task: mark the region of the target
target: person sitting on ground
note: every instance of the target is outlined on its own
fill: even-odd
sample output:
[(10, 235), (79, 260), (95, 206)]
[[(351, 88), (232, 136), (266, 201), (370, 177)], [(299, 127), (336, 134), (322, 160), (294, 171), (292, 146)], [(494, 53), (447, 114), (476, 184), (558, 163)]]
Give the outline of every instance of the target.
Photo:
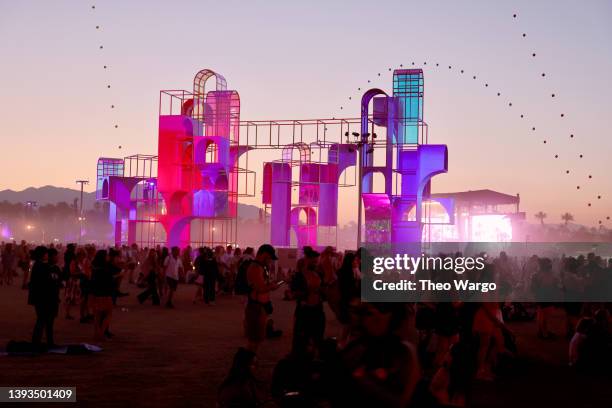
[(254, 352), (243, 348), (239, 348), (233, 359), (232, 366), (227, 376), (219, 388), (218, 393), (217, 404), (218, 408), (254, 408), (259, 406), (261, 399), (259, 396), (258, 384), (254, 376), (254, 372), (256, 365), (256, 356)]
[(337, 363), (337, 342), (333, 339), (326, 339), (318, 346), (312, 341), (300, 341), (294, 344), (289, 354), (280, 360), (274, 368), (271, 386), (271, 393), (280, 407), (305, 407), (318, 406), (329, 399), (329, 394), (334, 391), (334, 368)]

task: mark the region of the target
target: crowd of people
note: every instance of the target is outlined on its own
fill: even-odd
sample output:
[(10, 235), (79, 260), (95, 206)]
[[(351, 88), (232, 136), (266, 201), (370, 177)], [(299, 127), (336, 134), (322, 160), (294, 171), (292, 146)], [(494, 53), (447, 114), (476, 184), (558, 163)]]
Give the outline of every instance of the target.
[[(562, 308), (567, 324), (568, 364), (578, 370), (601, 372), (612, 363), (612, 332), (610, 326), (610, 303), (581, 301), (584, 291), (599, 287), (612, 273), (612, 263), (594, 255), (548, 259), (544, 257), (512, 258), (503, 253), (489, 260), (485, 271), (508, 295), (506, 301), (388, 303), (363, 301), (360, 284), (368, 279), (369, 272), (362, 269), (362, 262), (368, 255), (365, 249), (340, 253), (330, 246), (320, 252), (311, 247), (304, 247), (297, 262), (289, 268), (279, 268), (275, 248), (268, 244), (242, 250), (231, 246), (210, 248), (140, 248), (136, 245), (104, 248), (71, 244), (34, 247), (25, 242), (0, 244), (0, 283), (4, 285), (18, 284), (28, 291), (28, 303), (34, 307), (36, 316), (31, 345), (40, 349), (44, 331), (48, 348), (54, 345), (54, 321), (58, 316), (92, 326), (96, 342), (112, 338), (111, 323), (113, 310), (118, 298), (130, 295), (121, 291), (123, 280), (137, 288), (137, 302), (168, 308), (175, 308), (175, 293), (179, 285), (189, 285), (193, 291), (193, 302), (214, 306), (218, 294), (243, 296), (245, 344), (235, 354), (228, 376), (219, 387), (218, 407), (255, 407), (267, 400), (283, 407), (342, 406), (386, 407), (466, 405), (474, 381), (494, 381), (518, 354), (518, 345), (508, 323), (513, 320), (536, 320), (537, 330), (534, 335), (545, 341), (554, 337), (550, 324), (551, 315)], [(295, 302), (290, 351), (276, 365), (269, 389), (263, 391), (256, 374), (257, 354), (267, 339), (284, 335), (274, 325), (274, 308), (287, 307), (287, 302)], [(533, 293), (534, 302), (515, 302), (510, 294), (522, 294)], [(273, 304), (272, 292), (282, 288), (285, 303)], [(327, 322), (336, 319), (341, 329), (331, 334)], [(560, 290), (568, 301), (551, 302), (546, 299), (558, 299)]]

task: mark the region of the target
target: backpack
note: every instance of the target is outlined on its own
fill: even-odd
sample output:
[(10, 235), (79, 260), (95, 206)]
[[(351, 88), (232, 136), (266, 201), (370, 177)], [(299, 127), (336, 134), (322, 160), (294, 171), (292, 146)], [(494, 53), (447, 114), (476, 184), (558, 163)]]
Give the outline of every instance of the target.
[(234, 290), (235, 294), (242, 295), (248, 295), (251, 290), (247, 277), (247, 272), (249, 267), (254, 260), (249, 259), (245, 259), (240, 263), (236, 277), (234, 286)]

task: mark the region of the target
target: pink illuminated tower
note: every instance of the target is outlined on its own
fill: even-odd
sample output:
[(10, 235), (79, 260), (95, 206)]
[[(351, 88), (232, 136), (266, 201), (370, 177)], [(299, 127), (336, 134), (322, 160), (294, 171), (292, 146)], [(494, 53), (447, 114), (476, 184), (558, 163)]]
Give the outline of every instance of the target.
[[(202, 240), (210, 245), (223, 244), (236, 241), (236, 228), (238, 196), (238, 170), (236, 166), (238, 156), (247, 150), (239, 146), (240, 100), (237, 91), (228, 90), (224, 77), (206, 68), (195, 75), (192, 95), (182, 91), (163, 91), (162, 95), (170, 96), (170, 111), (166, 114), (162, 114), (160, 105), (158, 159), (158, 189), (165, 203), (165, 209), (159, 219), (165, 230), (169, 246), (185, 246), (193, 242), (191, 229), (193, 220), (200, 221), (202, 230), (206, 229), (207, 238)], [(206, 91), (206, 83), (213, 75), (216, 80), (214, 89)], [(178, 101), (181, 110), (172, 110), (172, 104)]]

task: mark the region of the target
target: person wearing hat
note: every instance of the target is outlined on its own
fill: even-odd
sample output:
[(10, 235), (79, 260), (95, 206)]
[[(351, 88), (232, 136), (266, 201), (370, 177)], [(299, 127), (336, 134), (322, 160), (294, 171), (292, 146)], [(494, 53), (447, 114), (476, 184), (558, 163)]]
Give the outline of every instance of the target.
[(266, 326), (268, 317), (272, 312), (272, 305), (270, 297), (270, 292), (278, 288), (280, 285), (276, 283), (271, 283), (268, 271), (272, 262), (278, 259), (274, 247), (268, 244), (264, 244), (259, 247), (255, 258), (249, 265), (246, 273), (249, 290), (247, 304), (245, 309), (244, 322), (245, 334), (247, 338), (247, 349), (256, 352), (259, 346), (266, 336)]
[(298, 266), (298, 269), (291, 282), (291, 289), (294, 294), (296, 301), (296, 305), (294, 317), (294, 321), (293, 344), (306, 344), (313, 342), (316, 346), (322, 341), (325, 329), (325, 315), (323, 307), (323, 290), (324, 282), (322, 274), (318, 264), (320, 253), (309, 246), (305, 246), (303, 249), (304, 256)]

